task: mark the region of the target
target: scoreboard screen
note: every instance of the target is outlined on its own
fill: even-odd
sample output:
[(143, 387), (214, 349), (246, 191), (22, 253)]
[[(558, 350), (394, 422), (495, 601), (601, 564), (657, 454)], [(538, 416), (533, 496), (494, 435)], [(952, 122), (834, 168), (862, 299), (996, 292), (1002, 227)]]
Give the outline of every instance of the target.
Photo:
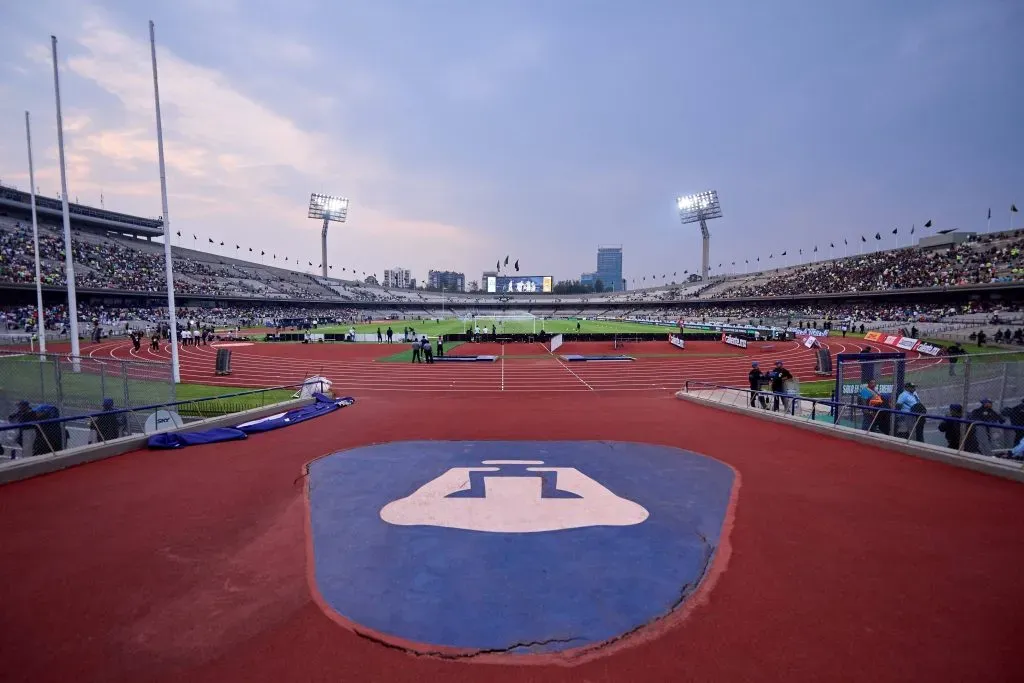
[(524, 293), (552, 293), (553, 276), (487, 276), (486, 291), (492, 293), (519, 294)]

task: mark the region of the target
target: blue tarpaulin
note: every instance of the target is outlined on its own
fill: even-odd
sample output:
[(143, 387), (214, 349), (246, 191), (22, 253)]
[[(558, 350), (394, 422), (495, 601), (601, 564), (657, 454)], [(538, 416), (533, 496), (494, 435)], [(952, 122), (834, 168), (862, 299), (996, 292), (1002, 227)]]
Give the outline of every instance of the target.
[(217, 428), (196, 432), (189, 432), (177, 433), (171, 432), (155, 434), (148, 438), (148, 447), (154, 449), (178, 449), (193, 445), (199, 445), (246, 439), (248, 434), (238, 429), (228, 427), (224, 428)]
[(348, 397), (337, 399), (333, 399), (317, 392), (313, 396), (315, 403), (282, 413), (265, 417), (239, 425), (236, 428), (248, 434), (270, 431), (302, 422), (337, 410), (355, 402), (354, 398)]
[(234, 427), (216, 428), (197, 432), (165, 433), (152, 435), (147, 442), (149, 447), (155, 449), (178, 449), (189, 446), (244, 439), (249, 435), (273, 430), (300, 423), (337, 410), (354, 403), (356, 399), (349, 397), (334, 399), (318, 393), (313, 396), (315, 402), (309, 405), (244, 423)]

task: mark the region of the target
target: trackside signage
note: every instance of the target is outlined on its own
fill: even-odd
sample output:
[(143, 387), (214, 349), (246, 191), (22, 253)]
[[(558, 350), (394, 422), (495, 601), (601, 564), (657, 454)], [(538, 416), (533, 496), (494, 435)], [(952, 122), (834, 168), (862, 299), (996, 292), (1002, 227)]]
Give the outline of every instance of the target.
[(672, 345), (677, 347), (681, 349), (685, 349), (685, 341), (681, 338), (674, 335), (669, 335), (669, 341)]
[(723, 335), (722, 340), (725, 344), (734, 346), (746, 349), (748, 345), (747, 340), (731, 335)]
[(868, 332), (864, 337), (865, 340), (878, 342), (907, 351), (916, 351), (920, 353), (933, 356), (937, 356), (941, 351), (941, 347), (913, 338), (896, 335), (887, 335), (877, 332)]

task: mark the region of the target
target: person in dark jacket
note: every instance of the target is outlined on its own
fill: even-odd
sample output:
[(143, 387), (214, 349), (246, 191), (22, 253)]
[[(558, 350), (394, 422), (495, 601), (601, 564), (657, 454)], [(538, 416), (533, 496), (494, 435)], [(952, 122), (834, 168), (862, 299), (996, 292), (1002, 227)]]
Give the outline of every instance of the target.
[(93, 419), (92, 431), (96, 434), (98, 441), (107, 441), (121, 437), (127, 429), (127, 422), (125, 414), (121, 413), (114, 413), (114, 401), (110, 397), (103, 400), (103, 413)]
[(768, 381), (768, 377), (766, 373), (762, 372), (759, 367), (759, 363), (755, 361), (752, 364), (751, 369), (748, 374), (748, 384), (751, 391), (750, 400), (750, 407), (755, 407), (755, 397), (758, 399), (762, 408), (767, 408), (767, 397), (763, 394), (759, 394), (762, 388), (762, 384)]
[[(991, 455), (993, 448), (991, 428), (974, 424), (968, 433), (965, 444), (965, 450), (975, 453)], [(1001, 424), (1005, 422), (1005, 418), (995, 411), (991, 399), (982, 398), (980, 406), (969, 413), (968, 418), (973, 421), (982, 423)]]
[[(786, 382), (793, 379), (793, 376), (788, 369), (784, 367), (783, 361), (777, 359), (774, 369), (769, 373), (770, 385), (771, 390), (775, 395), (773, 398), (773, 411), (778, 411), (781, 396), (786, 390)], [(784, 398), (782, 400), (784, 410), (789, 410), (789, 400)]]
[[(947, 447), (954, 450), (959, 450), (961, 443), (963, 423), (952, 420), (944, 420), (939, 424), (938, 428), (944, 435), (947, 443)], [(951, 404), (949, 407), (949, 418), (963, 419), (963, 407), (959, 404)]]

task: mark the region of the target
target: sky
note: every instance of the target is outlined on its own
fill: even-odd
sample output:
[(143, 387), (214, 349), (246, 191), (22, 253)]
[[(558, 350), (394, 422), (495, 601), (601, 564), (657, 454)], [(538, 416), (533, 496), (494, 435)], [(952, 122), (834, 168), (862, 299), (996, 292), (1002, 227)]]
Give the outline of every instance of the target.
[(700, 231), (696, 225), (679, 225), (676, 196), (715, 188), (724, 216), (710, 223), (712, 272), (739, 271), (787, 251), (788, 264), (842, 241), (882, 233), (886, 248), (901, 243), (939, 229), (985, 230), (990, 207), (993, 230), (1007, 228), (1011, 202), (1024, 210), (1024, 4), (1016, 0), (867, 0), (857, 3), (648, 0), (382, 0), (375, 2), (192, 0), (163, 1), (0, 0), (0, 182), (28, 189), (24, 112), (31, 111), (38, 188), (54, 197), (60, 191), (50, 37), (57, 35), (70, 198), (148, 217), (161, 215), (148, 20), (156, 24), (171, 229), (182, 246), (214, 240), (318, 265), (320, 223), (305, 217), (311, 191), (350, 197), (348, 223), (330, 227), (329, 262), (348, 271), (375, 273), (400, 265), (422, 280), (429, 269), (464, 271), (471, 281), (509, 254), (523, 273), (574, 279), (595, 268), (598, 245), (622, 245), (625, 279), (641, 284), (700, 268)]

